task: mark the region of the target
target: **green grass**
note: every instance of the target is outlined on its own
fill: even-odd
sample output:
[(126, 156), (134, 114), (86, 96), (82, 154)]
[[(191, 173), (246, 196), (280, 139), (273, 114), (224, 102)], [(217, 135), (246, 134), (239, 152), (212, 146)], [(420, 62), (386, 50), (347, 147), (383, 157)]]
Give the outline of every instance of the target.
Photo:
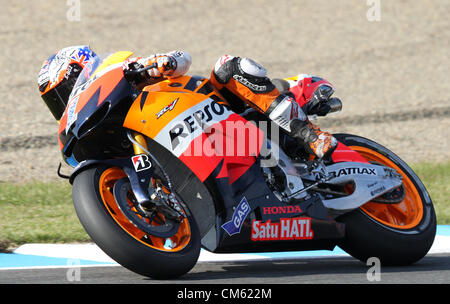
[[(91, 241), (79, 222), (72, 205), (70, 184), (66, 182), (54, 182), (48, 183), (37, 182), (26, 184), (0, 183), (0, 251), (26, 243), (53, 243), (76, 242), (85, 242)], [(450, 224), (450, 162), (435, 164), (424, 163), (413, 165), (412, 167), (424, 183), (432, 197), (437, 215), (438, 224)]]
[(90, 240), (81, 225), (75, 213), (71, 198), (71, 185), (67, 182), (54, 182), (48, 183), (37, 182), (22, 185), (6, 183), (0, 183), (0, 251), (26, 243), (53, 243), (76, 242), (85, 242)]
[(433, 201), (437, 217), (438, 224), (446, 225), (450, 225), (450, 161), (436, 164), (423, 163), (412, 165), (412, 168), (424, 184), (428, 191)]

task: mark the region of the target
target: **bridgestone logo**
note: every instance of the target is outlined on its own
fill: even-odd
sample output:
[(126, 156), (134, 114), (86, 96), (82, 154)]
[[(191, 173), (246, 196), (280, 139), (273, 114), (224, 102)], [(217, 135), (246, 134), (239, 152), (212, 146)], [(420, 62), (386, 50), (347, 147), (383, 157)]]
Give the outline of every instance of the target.
[(260, 86), (252, 83), (247, 79), (240, 75), (233, 75), (233, 78), (242, 84), (251, 89), (255, 91), (264, 91), (268, 88), (265, 86)]

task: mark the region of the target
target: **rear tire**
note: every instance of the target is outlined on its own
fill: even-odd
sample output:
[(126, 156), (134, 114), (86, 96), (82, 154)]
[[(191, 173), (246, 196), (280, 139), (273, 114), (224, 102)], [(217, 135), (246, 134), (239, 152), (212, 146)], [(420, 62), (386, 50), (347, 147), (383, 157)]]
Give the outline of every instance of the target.
[(403, 184), (405, 188), (406, 195), (402, 202), (390, 205), (370, 202), (351, 212), (340, 216), (337, 220), (346, 224), (346, 237), (339, 245), (342, 249), (354, 257), (364, 262), (371, 257), (378, 257), (383, 265), (406, 265), (414, 263), (424, 257), (432, 246), (436, 232), (436, 216), (431, 199), (424, 185), (410, 167), (390, 150), (372, 141), (362, 137), (346, 134), (335, 134), (336, 138), (345, 145), (356, 151), (369, 161), (380, 163), (394, 169), (403, 176)]
[(189, 231), (189, 239), (183, 236), (183, 246), (174, 250), (163, 248), (164, 239), (149, 237), (132, 225), (124, 223), (124, 217), (118, 214), (120, 209), (111, 206), (116, 203), (109, 198), (107, 203), (102, 199), (100, 180), (105, 171), (112, 168), (94, 167), (81, 172), (74, 178), (72, 195), (75, 209), (81, 223), (94, 242), (109, 256), (123, 266), (132, 271), (141, 275), (158, 279), (170, 279), (179, 277), (192, 269), (198, 260), (200, 249), (200, 234), (196, 222), (185, 205), (183, 205), (187, 223), (183, 226)]

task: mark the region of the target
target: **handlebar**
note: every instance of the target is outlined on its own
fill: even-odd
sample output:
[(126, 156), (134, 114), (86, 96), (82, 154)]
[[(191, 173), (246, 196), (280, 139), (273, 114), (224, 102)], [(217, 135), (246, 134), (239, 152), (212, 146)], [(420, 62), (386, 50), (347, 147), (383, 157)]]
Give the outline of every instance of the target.
[(134, 70), (128, 70), (127, 69), (126, 74), (130, 75), (141, 74), (141, 73), (154, 68), (157, 68), (157, 63), (155, 63), (149, 66)]

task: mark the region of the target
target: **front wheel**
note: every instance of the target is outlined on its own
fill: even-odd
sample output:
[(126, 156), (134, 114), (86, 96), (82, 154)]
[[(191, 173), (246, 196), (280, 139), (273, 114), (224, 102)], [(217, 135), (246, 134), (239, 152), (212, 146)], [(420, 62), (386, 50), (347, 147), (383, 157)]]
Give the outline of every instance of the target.
[(436, 216), (431, 199), (424, 185), (410, 167), (390, 150), (372, 141), (362, 137), (346, 134), (336, 134), (335, 137), (341, 142), (364, 157), (369, 162), (383, 165), (395, 169), (403, 178), (403, 198), (400, 202), (392, 203), (369, 202), (357, 209), (336, 219), (346, 224), (346, 237), (338, 246), (354, 257), (364, 262), (371, 257), (378, 257), (383, 265), (406, 265), (414, 263), (424, 257), (432, 246), (436, 232)]
[[(133, 204), (131, 187), (117, 187), (116, 185), (123, 184), (126, 180), (126, 175), (120, 168), (94, 167), (79, 173), (74, 180), (72, 193), (75, 209), (81, 223), (94, 242), (107, 254), (118, 263), (132, 271), (145, 276), (161, 279), (176, 278), (188, 272), (196, 263), (200, 253), (200, 234), (196, 222), (181, 198), (175, 193), (181, 204), (185, 217), (176, 225), (157, 210), (149, 217), (142, 216), (136, 209), (136, 204)], [(129, 219), (121, 206), (116, 202), (114, 190), (120, 188), (125, 189), (124, 197), (129, 206), (128, 212), (136, 212), (133, 224)], [(149, 231), (156, 231), (153, 235)], [(143, 222), (138, 224), (139, 219)]]

